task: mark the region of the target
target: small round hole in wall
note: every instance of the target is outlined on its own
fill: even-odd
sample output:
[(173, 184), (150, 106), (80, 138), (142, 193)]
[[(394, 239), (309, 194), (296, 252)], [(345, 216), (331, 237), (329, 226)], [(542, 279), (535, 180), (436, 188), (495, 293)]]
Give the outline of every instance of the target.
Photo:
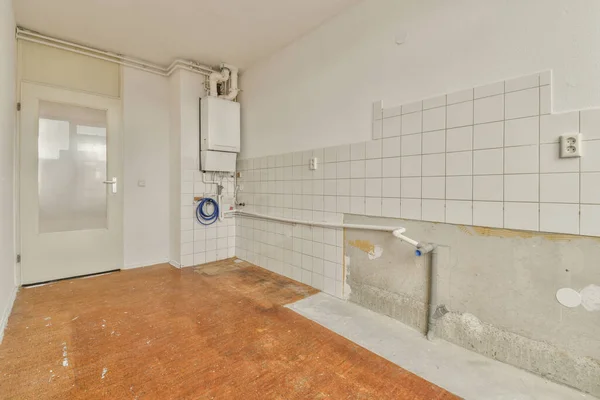
[(556, 297), (559, 303), (566, 307), (572, 308), (577, 307), (581, 304), (581, 296), (578, 292), (573, 289), (569, 288), (561, 288), (556, 292)]

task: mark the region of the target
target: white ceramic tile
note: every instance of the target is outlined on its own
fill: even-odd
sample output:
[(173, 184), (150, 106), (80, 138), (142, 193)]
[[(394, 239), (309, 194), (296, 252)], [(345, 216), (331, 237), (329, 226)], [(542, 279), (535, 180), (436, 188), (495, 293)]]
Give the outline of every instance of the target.
[(338, 179), (336, 184), (337, 190), (336, 195), (341, 196), (348, 196), (350, 193), (350, 179)]
[(531, 89), (523, 90), (509, 93), (505, 94), (505, 118), (510, 119), (526, 117), (539, 115), (539, 88), (535, 88)]
[(539, 74), (533, 74), (505, 81), (505, 91), (508, 92), (516, 91), (535, 87), (539, 85)]
[(366, 160), (365, 169), (365, 176), (368, 178), (374, 178), (381, 177), (382, 175), (382, 160), (380, 159), (368, 159), (370, 160)]
[(583, 155), (580, 162), (582, 172), (600, 172), (600, 140), (593, 140), (591, 141), (583, 141)]
[(473, 153), (470, 151), (463, 151), (465, 152), (446, 153), (446, 174), (450, 176), (451, 175), (472, 175), (472, 157)]
[(401, 177), (421, 176), (421, 156), (420, 155), (416, 156), (409, 156), (401, 157)]
[(474, 126), (473, 137), (473, 145), (474, 149), (498, 148), (503, 146), (504, 126), (504, 122), (494, 122), (492, 123), (482, 124)]
[(446, 199), (457, 200), (468, 200), (472, 199), (473, 190), (472, 189), (472, 177), (468, 176), (464, 176), (450, 177), (450, 176), (446, 178)]
[(351, 197), (350, 208), (350, 212), (354, 214), (364, 214), (365, 212), (365, 197)]
[(421, 177), (409, 177), (407, 178), (401, 178), (401, 198), (421, 198)]
[(364, 178), (365, 176), (365, 160), (354, 160), (356, 161), (351, 161), (351, 172), (350, 174), (351, 178)]
[(346, 179), (350, 178), (350, 163), (351, 162), (348, 161), (344, 162), (338, 162), (337, 164), (336, 175), (338, 179)]
[(540, 231), (571, 234), (579, 234), (579, 204), (556, 204), (540, 203), (540, 214), (539, 227)]
[(338, 196), (337, 199), (337, 210), (335, 210), (339, 213), (349, 213), (350, 211), (350, 197), (346, 196)]
[(600, 205), (581, 205), (580, 208), (581, 212), (580, 219), (580, 234), (583, 235), (596, 236), (600, 236)]
[(468, 89), (452, 93), (447, 95), (447, 104), (449, 105), (466, 101), (473, 100), (473, 89)]
[(485, 97), (474, 101), (474, 121), (476, 124), (493, 122), (498, 121), (502, 121), (504, 118), (504, 95), (495, 95), (497, 96)]
[(401, 137), (401, 156), (416, 155), (421, 154), (421, 133), (417, 134), (407, 135)]
[(537, 144), (528, 146), (509, 147), (504, 149), (504, 170), (506, 174), (523, 173), (537, 173), (539, 169), (538, 158), (539, 160), (539, 152)]
[(391, 158), (386, 158), (382, 160), (382, 177), (400, 177), (400, 170), (401, 172), (400, 163), (400, 157), (395, 157)]
[(392, 217), (399, 218), (401, 214), (400, 199), (398, 198), (382, 198), (382, 208), (381, 215), (385, 217)]
[(540, 174), (540, 202), (565, 203), (579, 203), (579, 173), (561, 173), (557, 174)]
[(383, 138), (395, 137), (401, 135), (402, 117), (398, 116), (398, 117), (387, 118), (383, 120), (382, 135)]
[(382, 118), (382, 101), (380, 100), (372, 103), (372, 108), (373, 120), (377, 120)]
[(381, 197), (394, 197), (399, 198), (401, 193), (401, 183), (400, 178), (383, 178), (381, 182), (382, 186)]
[(372, 141), (366, 142), (366, 149), (365, 154), (367, 159), (371, 159), (380, 158), (382, 157), (382, 145), (383, 141), (379, 140), (375, 141)]
[(465, 126), (473, 124), (473, 102), (471, 101), (462, 103), (454, 104), (447, 107), (447, 128), (451, 128)]
[(550, 114), (552, 110), (552, 100), (551, 87), (549, 86), (543, 86), (541, 87), (540, 88), (540, 113), (541, 115)]
[[(333, 163), (337, 161), (337, 147), (330, 147), (324, 149), (324, 162), (327, 163)], [(295, 165), (297, 164), (292, 164)]]
[(418, 101), (411, 103), (402, 105), (402, 114), (405, 114), (417, 112), (422, 110), (422, 101)]
[(422, 220), (426, 221), (441, 222), (445, 221), (445, 200), (439, 200), (423, 199), (422, 202)]
[(503, 202), (489, 202), (473, 201), (473, 225), (479, 226), (501, 228), (503, 227)]
[(446, 95), (443, 95), (435, 97), (429, 99), (423, 100), (423, 110), (425, 110), (438, 107), (442, 107), (446, 105)]
[(540, 173), (561, 172), (578, 172), (580, 160), (579, 158), (560, 158), (559, 144), (557, 143), (540, 144)]
[(421, 220), (421, 199), (402, 199), (401, 204), (401, 218), (416, 220)]
[(539, 140), (539, 117), (532, 117), (509, 120), (505, 121), (505, 135), (504, 146), (517, 146), (537, 144)]
[(367, 215), (376, 216), (381, 216), (382, 199), (380, 198), (371, 198), (367, 197), (365, 200), (365, 205), (366, 209), (365, 212)]
[(324, 196), (324, 211), (329, 212), (336, 212), (336, 206), (337, 208), (336, 201), (336, 196), (326, 196), (328, 195)]
[(548, 70), (550, 71), (545, 71), (540, 73), (540, 85), (550, 85), (551, 83), (551, 81), (552, 71)]
[(433, 131), (443, 129), (445, 129), (446, 119), (446, 107), (440, 107), (438, 108), (434, 108), (423, 112), (423, 132)]
[(383, 132), (383, 125), (382, 120), (374, 120), (372, 123), (372, 133), (371, 138), (374, 140), (378, 140), (382, 138)]
[(503, 149), (499, 149), (475, 150), (473, 153), (473, 175), (484, 175), (503, 174)]
[(446, 151), (451, 152), (468, 150), (472, 150), (472, 142), (473, 126), (468, 126), (459, 128), (448, 129), (446, 134), (447, 138), (446, 143)]
[(562, 114), (544, 115), (540, 116), (540, 143), (559, 143), (559, 137), (564, 134), (579, 132), (579, 112), (571, 112)]
[(539, 174), (520, 174), (518, 175), (504, 175), (504, 201), (523, 202), (537, 202), (539, 199)]
[(472, 201), (468, 201), (446, 200), (446, 213), (445, 222), (453, 224), (465, 224), (472, 225)]
[(365, 193), (367, 197), (381, 197), (382, 191), (382, 181), (381, 177), (376, 179), (366, 179), (365, 182)]
[(435, 199), (445, 199), (445, 185), (446, 177), (422, 177), (422, 198)]
[(325, 179), (323, 183), (323, 194), (326, 195), (336, 195), (337, 193), (337, 181), (333, 179)]
[(509, 202), (504, 204), (504, 228), (537, 231), (538, 229), (538, 203), (513, 203)]
[(596, 109), (594, 110), (589, 110), (581, 111), (581, 132), (584, 136), (584, 140), (596, 139), (600, 139), (600, 109)]
[(500, 81), (502, 82), (498, 82), (478, 87), (474, 89), (474, 97), (475, 99), (497, 95), (504, 93), (504, 81)]
[(351, 196), (360, 197), (364, 197), (366, 192), (366, 186), (365, 179), (351, 179), (350, 186), (350, 194)]
[(401, 134), (404, 135), (419, 133), (422, 131), (422, 112), (415, 112), (417, 113), (406, 114), (402, 116), (402, 125)]
[(383, 139), (382, 150), (382, 155), (384, 158), (389, 157), (398, 157), (401, 155), (400, 150), (401, 150), (400, 145), (400, 137), (393, 138)]
[(337, 147), (337, 160), (338, 162), (349, 161), (350, 159), (350, 145), (342, 145)]
[(337, 176), (337, 163), (326, 163), (325, 165), (324, 163), (322, 167), (323, 171), (323, 178), (326, 179), (335, 179)]
[(442, 153), (440, 154), (430, 154), (422, 156), (422, 176), (441, 176), (445, 175), (446, 154)]
[(366, 158), (366, 146), (365, 142), (361, 142), (359, 143), (355, 143), (351, 145), (351, 160), (362, 160)]
[(396, 116), (401, 116), (402, 112), (402, 108), (401, 106), (397, 106), (395, 107), (387, 108), (383, 109), (383, 118), (388, 118)]
[(438, 130), (440, 131), (427, 132), (422, 134), (422, 150), (423, 154), (440, 153), (445, 152), (446, 140), (445, 138), (446, 134), (446, 130)]
[(600, 204), (600, 173), (581, 173), (581, 203), (590, 204)]

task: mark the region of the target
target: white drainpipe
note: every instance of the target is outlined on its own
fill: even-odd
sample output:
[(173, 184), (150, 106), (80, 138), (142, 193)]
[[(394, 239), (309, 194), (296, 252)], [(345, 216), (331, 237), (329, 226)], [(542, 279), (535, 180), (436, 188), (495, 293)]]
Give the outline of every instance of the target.
[(222, 64), (221, 66), (223, 72), (226, 71), (230, 72), (230, 85), (229, 92), (225, 95), (218, 96), (221, 98), (232, 101), (236, 98), (239, 93), (238, 82), (238, 68), (227, 64)]
[(209, 75), (209, 96), (213, 97), (217, 97), (218, 95), (217, 85), (218, 83), (227, 81), (229, 78), (229, 70), (225, 69), (222, 69), (221, 72), (214, 72)]

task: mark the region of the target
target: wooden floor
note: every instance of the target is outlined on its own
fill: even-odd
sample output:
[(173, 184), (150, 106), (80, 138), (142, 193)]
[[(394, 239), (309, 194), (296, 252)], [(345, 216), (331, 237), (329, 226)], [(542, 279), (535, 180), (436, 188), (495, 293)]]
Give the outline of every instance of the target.
[(315, 293), (314, 289), (248, 264), (227, 260), (197, 269), (190, 268), (179, 270), (167, 265), (131, 270), (85, 279), (77, 279), (20, 290), (0, 350), (0, 399), (343, 399), (455, 399), (453, 395), (282, 306)]

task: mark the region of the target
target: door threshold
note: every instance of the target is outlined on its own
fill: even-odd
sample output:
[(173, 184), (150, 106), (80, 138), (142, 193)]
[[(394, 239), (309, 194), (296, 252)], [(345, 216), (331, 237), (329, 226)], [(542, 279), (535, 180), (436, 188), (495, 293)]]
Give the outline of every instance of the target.
[(24, 288), (31, 288), (41, 286), (66, 280), (75, 279), (82, 279), (100, 276), (109, 274), (121, 271), (121, 268), (112, 270), (96, 273), (82, 275), (63, 278), (34, 283), (20, 285)]

